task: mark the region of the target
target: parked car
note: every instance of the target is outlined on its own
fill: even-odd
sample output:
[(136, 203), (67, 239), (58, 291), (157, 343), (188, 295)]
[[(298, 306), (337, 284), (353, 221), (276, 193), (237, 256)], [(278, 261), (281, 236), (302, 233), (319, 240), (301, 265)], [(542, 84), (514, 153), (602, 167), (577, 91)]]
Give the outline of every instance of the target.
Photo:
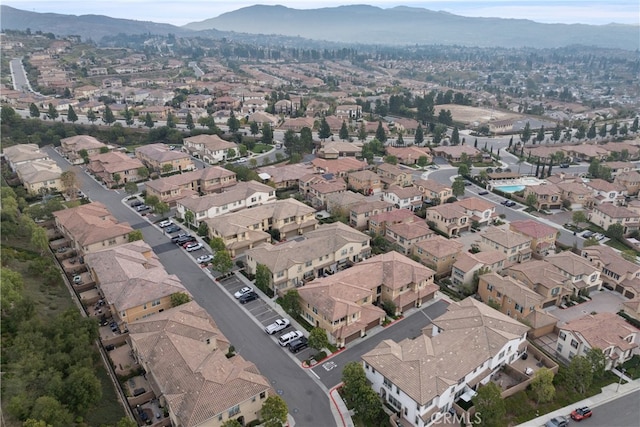
[(569, 168), (570, 164), (566, 162), (564, 162), (560, 164), (560, 168)]
[(193, 242), (189, 244), (184, 248), (189, 252), (190, 252), (202, 249), (204, 247), (202, 243), (198, 242)]
[(586, 418), (590, 418), (592, 415), (592, 410), (588, 407), (579, 407), (581, 408), (576, 408), (570, 415), (572, 419), (576, 421), (580, 421)]
[(141, 212), (146, 211), (151, 209), (150, 206), (149, 206), (145, 204), (142, 204), (138, 206), (137, 205), (136, 210), (137, 212)]
[(478, 195), (488, 195), (489, 193), (489, 191), (484, 190), (479, 192), (478, 191)]
[(243, 295), (253, 291), (254, 290), (250, 287), (244, 287), (238, 291), (234, 293), (234, 297), (237, 299), (238, 299)]
[(289, 332), (279, 337), (278, 341), (280, 345), (280, 346), (284, 347), (288, 345), (292, 342), (302, 337), (303, 337), (303, 333), (301, 331), (297, 330), (295, 331)]
[(235, 162), (238, 163), (246, 163), (248, 159), (246, 157), (242, 157), (240, 158)]
[(181, 230), (181, 229), (178, 225), (174, 224), (172, 224), (165, 228), (165, 232), (168, 233), (173, 233)]
[(197, 239), (195, 237), (190, 235), (186, 235), (186, 236), (181, 237), (175, 242), (176, 244), (184, 247), (185, 244), (192, 242), (193, 242)]
[(290, 322), (287, 318), (283, 318), (281, 319), (277, 319), (276, 321), (269, 325), (265, 327), (265, 331), (266, 333), (271, 335), (276, 333), (289, 327), (290, 326)]
[(586, 239), (594, 236), (595, 233), (591, 231), (588, 230), (583, 233), (582, 234), (581, 236)]
[(111, 351), (115, 349), (115, 345), (113, 344), (109, 344), (105, 346), (105, 350), (107, 351)]
[(185, 233), (181, 233), (177, 235), (176, 235), (171, 238), (172, 242), (176, 243), (180, 238), (188, 236), (190, 234)]
[(465, 186), (471, 186), (474, 184), (470, 183), (472, 182), (466, 181), (464, 183)]
[(251, 301), (255, 300), (259, 298), (259, 295), (255, 292), (252, 291), (244, 294), (238, 299), (241, 304), (245, 304)]
[(82, 279), (81, 275), (75, 275), (72, 280), (74, 284), (80, 284), (82, 283)]
[(206, 254), (206, 255), (199, 256), (196, 261), (201, 264), (207, 263), (213, 260), (214, 256), (210, 254)]
[(158, 225), (160, 228), (164, 228), (169, 226), (173, 224), (173, 221), (170, 219), (166, 219), (168, 220), (164, 220), (158, 223)]
[(602, 241), (605, 237), (606, 236), (600, 233), (594, 233), (592, 237), (600, 241), (601, 239)]
[(289, 351), (293, 353), (296, 353), (303, 349), (308, 347), (308, 340), (307, 338), (303, 336), (289, 343)]
[(545, 427), (567, 427), (569, 423), (567, 417), (561, 416), (557, 416), (559, 417), (555, 417), (550, 420), (546, 422)]
[(135, 208), (136, 207), (143, 205), (144, 203), (138, 199), (137, 199), (130, 203), (130, 206)]
[(516, 202), (512, 201), (513, 200), (509, 200), (503, 204), (507, 207), (513, 207), (517, 205)]

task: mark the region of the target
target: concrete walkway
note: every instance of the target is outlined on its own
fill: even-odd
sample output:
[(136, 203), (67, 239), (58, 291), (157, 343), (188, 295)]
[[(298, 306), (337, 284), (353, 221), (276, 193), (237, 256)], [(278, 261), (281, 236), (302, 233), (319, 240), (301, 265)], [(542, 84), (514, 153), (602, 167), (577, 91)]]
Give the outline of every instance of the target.
[(561, 416), (565, 416), (572, 412), (575, 408), (586, 406), (593, 408), (634, 392), (640, 390), (640, 379), (622, 384), (611, 384), (602, 388), (602, 392), (599, 394), (575, 403), (569, 406), (557, 410), (534, 419), (519, 425), (522, 427), (539, 427), (544, 425), (549, 420), (554, 417)]

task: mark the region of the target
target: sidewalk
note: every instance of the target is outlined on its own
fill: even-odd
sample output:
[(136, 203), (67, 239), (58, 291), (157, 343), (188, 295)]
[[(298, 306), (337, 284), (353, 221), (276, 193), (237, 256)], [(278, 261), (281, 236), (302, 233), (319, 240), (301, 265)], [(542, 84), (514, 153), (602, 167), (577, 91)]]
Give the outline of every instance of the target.
[(572, 412), (576, 408), (584, 406), (588, 406), (594, 408), (603, 404), (634, 392), (640, 390), (640, 379), (623, 384), (611, 384), (603, 388), (601, 393), (568, 406), (544, 415), (519, 425), (521, 427), (537, 427), (544, 426), (545, 423), (552, 418), (563, 415), (566, 416)]

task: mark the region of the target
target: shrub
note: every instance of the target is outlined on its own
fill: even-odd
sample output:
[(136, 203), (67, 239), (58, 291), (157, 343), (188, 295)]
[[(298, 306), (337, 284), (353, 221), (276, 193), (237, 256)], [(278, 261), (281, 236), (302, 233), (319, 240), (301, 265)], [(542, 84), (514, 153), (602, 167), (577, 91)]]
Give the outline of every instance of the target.
[(320, 361), (326, 358), (327, 356), (326, 352), (325, 351), (321, 351), (314, 355), (314, 359), (317, 361)]

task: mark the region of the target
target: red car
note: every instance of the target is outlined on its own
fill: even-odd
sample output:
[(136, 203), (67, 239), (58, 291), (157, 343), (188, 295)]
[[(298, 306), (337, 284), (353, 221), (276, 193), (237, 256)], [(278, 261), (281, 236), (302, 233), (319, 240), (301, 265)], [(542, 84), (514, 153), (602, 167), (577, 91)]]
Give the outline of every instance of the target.
[(588, 407), (582, 407), (574, 410), (571, 414), (571, 418), (576, 421), (580, 421), (583, 419), (589, 418), (592, 416), (592, 412), (590, 408)]

